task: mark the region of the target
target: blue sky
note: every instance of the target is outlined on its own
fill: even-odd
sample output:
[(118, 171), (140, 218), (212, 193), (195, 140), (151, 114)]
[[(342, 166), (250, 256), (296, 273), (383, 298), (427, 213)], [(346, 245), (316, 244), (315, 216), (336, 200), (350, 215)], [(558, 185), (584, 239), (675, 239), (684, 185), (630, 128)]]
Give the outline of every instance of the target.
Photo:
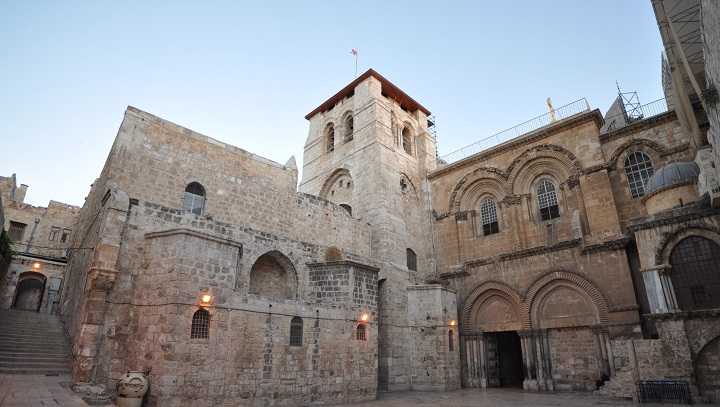
[(626, 90), (637, 90), (643, 104), (662, 97), (660, 81), (660, 39), (649, 0), (575, 0), (492, 2), (354, 1), (233, 2), (130, 1), (0, 1), (0, 175), (18, 174), (18, 182), (30, 185), (27, 202), (45, 206), (50, 198), (81, 206), (94, 178), (99, 174), (128, 104), (199, 132), (282, 163), (295, 154), (300, 166), (308, 126), (303, 116), (353, 79), (354, 71), (350, 48), (359, 48), (359, 72), (373, 67), (433, 112), (437, 118), (440, 154), (445, 153), (545, 112), (545, 98), (551, 97), (556, 107), (585, 96), (593, 107), (606, 111), (616, 95), (615, 80)]

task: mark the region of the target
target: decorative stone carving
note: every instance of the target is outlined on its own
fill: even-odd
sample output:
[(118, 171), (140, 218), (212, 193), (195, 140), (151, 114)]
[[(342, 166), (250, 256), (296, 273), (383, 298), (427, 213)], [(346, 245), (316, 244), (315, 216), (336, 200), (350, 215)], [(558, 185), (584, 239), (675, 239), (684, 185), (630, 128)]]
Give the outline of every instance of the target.
[(117, 384), (117, 390), (118, 396), (117, 401), (118, 407), (141, 407), (143, 398), (149, 387), (149, 382), (144, 373), (145, 372), (135, 372), (131, 371), (122, 376)]

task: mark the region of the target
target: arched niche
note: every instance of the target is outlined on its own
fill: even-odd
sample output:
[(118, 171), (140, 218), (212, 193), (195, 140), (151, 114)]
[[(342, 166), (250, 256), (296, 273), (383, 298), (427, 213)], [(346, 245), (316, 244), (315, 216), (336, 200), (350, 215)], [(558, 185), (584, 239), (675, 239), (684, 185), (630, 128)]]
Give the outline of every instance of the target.
[(279, 251), (272, 251), (259, 256), (251, 268), (250, 276), (249, 293), (266, 298), (279, 300), (288, 299), (296, 299), (298, 284), (297, 274), (291, 260)]
[(353, 200), (354, 182), (348, 169), (341, 168), (336, 170), (326, 179), (320, 192), (320, 197), (337, 204), (344, 204), (352, 207)]

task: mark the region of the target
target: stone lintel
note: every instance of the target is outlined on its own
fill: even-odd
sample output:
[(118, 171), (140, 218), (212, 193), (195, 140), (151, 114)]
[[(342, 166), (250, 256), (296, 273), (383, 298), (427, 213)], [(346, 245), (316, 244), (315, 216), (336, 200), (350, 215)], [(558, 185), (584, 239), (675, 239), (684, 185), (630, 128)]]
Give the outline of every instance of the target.
[(187, 235), (214, 242), (235, 247), (242, 249), (243, 245), (241, 243), (227, 238), (215, 236), (207, 233), (187, 228), (176, 228), (163, 231), (153, 232), (149, 232), (144, 235), (145, 239), (151, 239), (179, 235)]

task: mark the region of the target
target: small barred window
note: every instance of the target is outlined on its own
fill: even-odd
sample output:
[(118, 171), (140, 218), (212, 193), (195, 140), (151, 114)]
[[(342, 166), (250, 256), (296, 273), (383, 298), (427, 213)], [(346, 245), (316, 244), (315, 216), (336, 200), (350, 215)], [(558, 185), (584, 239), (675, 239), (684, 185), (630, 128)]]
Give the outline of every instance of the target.
[(406, 264), (408, 269), (412, 271), (417, 271), (417, 255), (412, 249), (408, 248), (406, 250)]
[(327, 152), (331, 152), (334, 151), (335, 141), (335, 131), (334, 126), (332, 123), (327, 126), (326, 131), (326, 148)]
[(367, 339), (367, 329), (366, 324), (362, 323), (361, 323), (357, 325), (356, 334), (356, 340), (362, 341), (366, 341)]
[(209, 338), (209, 311), (202, 309), (198, 309), (194, 314), (192, 319), (191, 332), (191, 339), (205, 339)]
[(480, 209), (481, 215), (481, 219), (483, 231), (483, 235), (488, 235), (500, 232), (497, 218), (497, 213), (496, 204), (494, 200), (490, 198), (485, 198), (481, 203)]
[(411, 132), (409, 128), (408, 127), (404, 127), (401, 133), (402, 139), (402, 145), (405, 152), (409, 155), (413, 155), (413, 149), (412, 142), (413, 140)]
[(352, 113), (349, 113), (345, 119), (345, 132), (344, 141), (347, 142), (353, 140), (354, 125), (354, 121)]
[(196, 182), (191, 182), (193, 183), (188, 184), (185, 190), (183, 202), (183, 209), (198, 215), (202, 215), (204, 209), (205, 203), (205, 191), (204, 187), (200, 184)]
[(625, 172), (628, 182), (632, 198), (637, 198), (643, 196), (645, 193), (645, 182), (653, 175), (654, 171), (650, 158), (644, 153), (639, 151), (635, 151), (628, 155), (625, 160), (624, 165)]
[(290, 328), (290, 340), (289, 342), (290, 346), (302, 346), (303, 342), (303, 322), (302, 318), (298, 317), (293, 317), (291, 321)]
[(542, 221), (550, 220), (559, 217), (559, 207), (555, 187), (552, 182), (547, 179), (542, 179), (537, 187), (537, 193), (538, 205), (540, 212), (540, 217)]

